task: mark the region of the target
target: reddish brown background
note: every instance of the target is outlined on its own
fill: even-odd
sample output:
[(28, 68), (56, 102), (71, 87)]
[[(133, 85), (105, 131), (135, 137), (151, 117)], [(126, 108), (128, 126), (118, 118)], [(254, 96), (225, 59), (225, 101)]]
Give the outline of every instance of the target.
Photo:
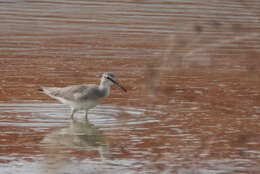
[[(53, 104), (57, 102), (36, 91), (41, 86), (62, 86), (85, 83), (99, 83), (99, 79), (103, 72), (110, 71), (115, 73), (118, 79), (129, 91), (125, 94), (113, 86), (111, 94), (99, 107), (90, 112), (90, 120), (110, 144), (110, 150), (114, 157), (110, 163), (101, 163), (97, 165), (100, 170), (94, 170), (88, 173), (130, 173), (156, 173), (160, 172), (171, 173), (259, 173), (260, 132), (260, 100), (259, 61), (260, 30), (259, 26), (260, 14), (260, 4), (257, 0), (243, 1), (227, 0), (205, 1), (136, 1), (132, 0), (120, 1), (18, 1), (0, 1), (0, 113), (1, 119), (0, 134), (0, 169), (10, 173), (36, 171), (40, 168), (44, 171), (48, 166), (37, 166), (53, 158), (60, 163), (49, 172), (57, 173), (72, 161), (81, 162), (87, 158), (91, 162), (100, 158), (96, 150), (83, 151), (79, 149), (73, 149), (69, 138), (60, 140), (63, 150), (51, 145), (40, 145), (51, 133), (70, 126), (69, 111), (66, 106)], [(89, 167), (69, 166), (68, 173), (87, 173)], [(103, 118), (102, 111), (106, 113)]]

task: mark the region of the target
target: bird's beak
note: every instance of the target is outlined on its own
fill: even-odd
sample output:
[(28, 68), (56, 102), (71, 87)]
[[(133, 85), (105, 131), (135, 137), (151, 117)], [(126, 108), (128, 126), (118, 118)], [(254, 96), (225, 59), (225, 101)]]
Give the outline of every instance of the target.
[(127, 92), (127, 90), (120, 84), (116, 81), (112, 79), (109, 77), (106, 78), (108, 79), (112, 82), (119, 87), (125, 92)]

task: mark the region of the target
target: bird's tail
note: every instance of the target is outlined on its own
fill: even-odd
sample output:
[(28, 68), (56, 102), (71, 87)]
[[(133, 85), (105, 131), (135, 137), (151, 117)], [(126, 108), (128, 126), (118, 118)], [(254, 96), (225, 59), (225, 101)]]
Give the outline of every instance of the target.
[(58, 93), (59, 95), (59, 89), (61, 88), (53, 87), (41, 87), (37, 90), (40, 91), (46, 94), (51, 97), (57, 97)]
[(51, 91), (51, 87), (46, 87), (40, 86), (39, 90), (38, 88), (37, 90), (44, 93), (49, 94)]
[(39, 90), (37, 91), (43, 92), (44, 90), (43, 91), (42, 87), (36, 90)]

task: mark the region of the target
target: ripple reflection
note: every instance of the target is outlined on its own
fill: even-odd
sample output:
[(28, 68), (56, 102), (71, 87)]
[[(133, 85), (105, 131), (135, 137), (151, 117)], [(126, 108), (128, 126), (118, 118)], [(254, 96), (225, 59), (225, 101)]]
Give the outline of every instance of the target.
[(110, 151), (109, 143), (106, 138), (99, 129), (88, 121), (87, 120), (83, 121), (79, 121), (75, 120), (73, 121), (72, 121), (69, 127), (64, 128), (54, 131), (49, 134), (43, 139), (41, 143), (47, 145), (52, 148), (59, 148), (57, 149), (64, 148), (72, 148), (73, 150), (77, 149), (78, 150), (94, 151), (98, 151), (100, 155), (100, 156), (103, 160), (103, 158), (112, 159), (112, 155)]

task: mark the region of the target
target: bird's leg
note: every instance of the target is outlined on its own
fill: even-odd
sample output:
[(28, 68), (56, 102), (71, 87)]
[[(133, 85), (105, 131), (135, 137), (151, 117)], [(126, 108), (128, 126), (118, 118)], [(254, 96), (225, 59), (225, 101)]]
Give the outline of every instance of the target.
[(88, 110), (86, 110), (85, 113), (85, 118), (88, 122)]
[(74, 117), (73, 117), (77, 110), (73, 109), (72, 108), (72, 112), (70, 116), (73, 121), (74, 119)]

